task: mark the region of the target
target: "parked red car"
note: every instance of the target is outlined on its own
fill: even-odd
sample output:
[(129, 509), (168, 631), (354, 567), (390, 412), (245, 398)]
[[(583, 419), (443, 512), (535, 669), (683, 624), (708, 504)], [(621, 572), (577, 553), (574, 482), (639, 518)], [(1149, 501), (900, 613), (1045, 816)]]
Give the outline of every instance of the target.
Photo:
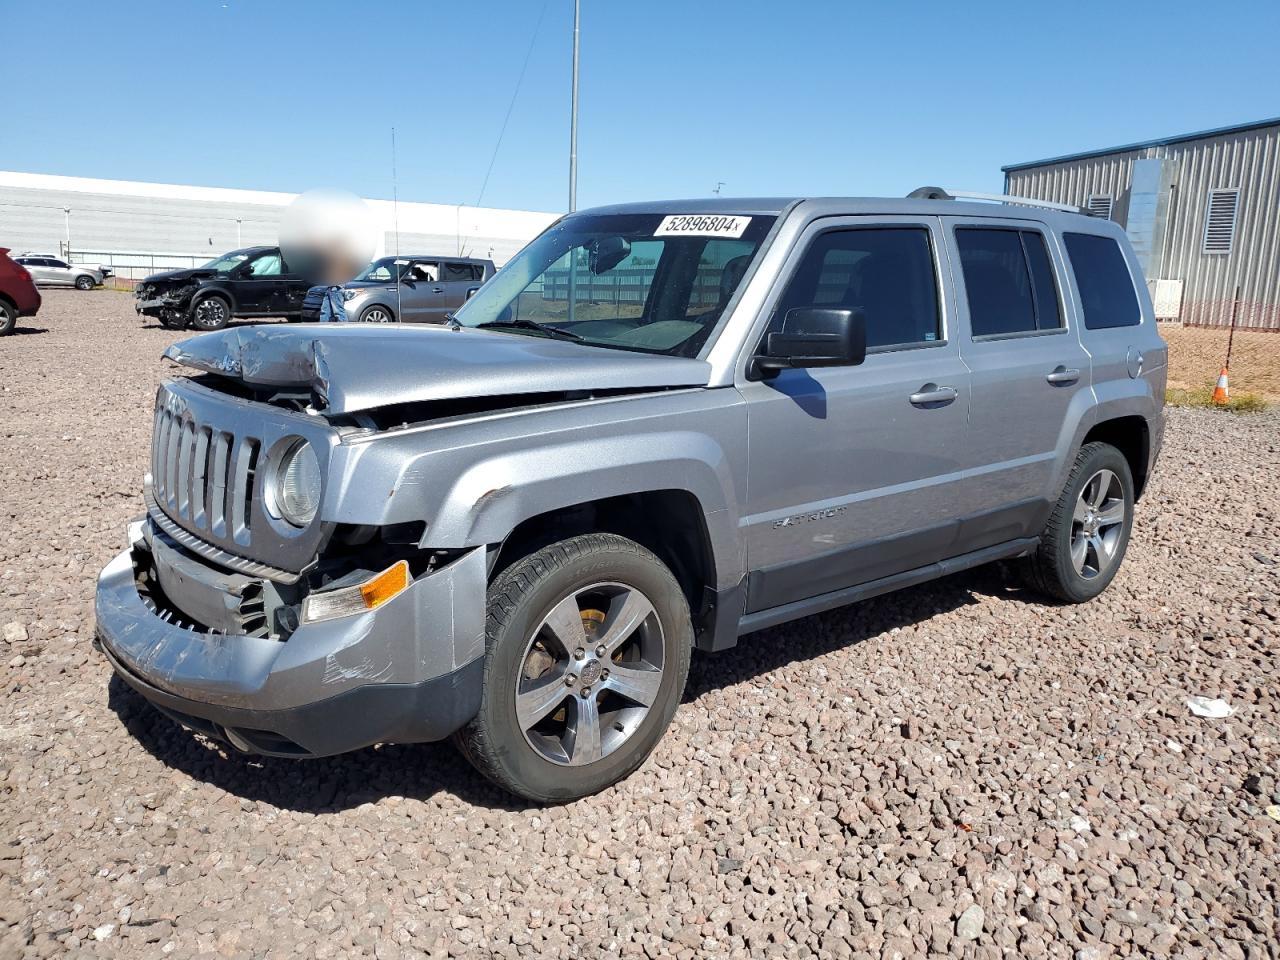
[(10, 334), (16, 326), (18, 317), (35, 316), (41, 305), (42, 299), (29, 272), (8, 257), (9, 249), (0, 247), (0, 335)]

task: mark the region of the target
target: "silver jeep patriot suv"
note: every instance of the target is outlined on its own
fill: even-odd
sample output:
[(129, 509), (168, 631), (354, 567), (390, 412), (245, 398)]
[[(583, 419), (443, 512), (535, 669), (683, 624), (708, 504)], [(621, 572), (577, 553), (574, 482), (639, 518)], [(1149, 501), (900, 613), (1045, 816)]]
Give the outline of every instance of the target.
[(720, 652), (746, 633), (999, 559), (1018, 559), (1033, 585), (1057, 601), (1086, 602), (1108, 586), (1124, 558), (1135, 509), (1160, 448), (1167, 355), (1132, 248), (1114, 223), (1028, 202), (964, 202), (932, 189), (928, 199), (764, 199), (631, 204), (573, 213), (547, 229), (442, 326), (289, 325), (243, 328), (188, 338), (165, 353), (189, 374), (163, 383), (157, 396), (145, 516), (129, 526), (128, 547), (102, 571), (95, 602), (101, 648), (122, 680), (179, 723), (250, 753), (295, 757), (335, 754), (375, 743), (454, 739), (476, 768), (505, 788), (542, 803), (594, 793), (635, 771), (658, 742), (679, 704), (693, 648)]

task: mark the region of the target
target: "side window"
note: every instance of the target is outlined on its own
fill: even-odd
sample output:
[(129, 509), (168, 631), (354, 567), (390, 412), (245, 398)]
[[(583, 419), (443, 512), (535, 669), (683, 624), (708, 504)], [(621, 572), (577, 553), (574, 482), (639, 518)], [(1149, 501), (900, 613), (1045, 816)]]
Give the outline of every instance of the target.
[(868, 349), (910, 345), (940, 340), (941, 336), (937, 281), (929, 230), (915, 227), (872, 227), (831, 230), (814, 239), (788, 284), (769, 326), (779, 330), (787, 313), (794, 308), (818, 307), (861, 310), (865, 318)]
[(440, 266), (434, 262), (414, 261), (405, 272), (404, 278), (425, 283), (434, 283), (441, 279), (448, 279), (440, 277)]
[(1102, 329), (1138, 325), (1141, 321), (1141, 313), (1129, 268), (1116, 241), (1108, 237), (1088, 234), (1064, 233), (1064, 240), (1081, 298), (1086, 329)]
[(282, 262), (279, 254), (267, 254), (254, 259), (249, 268), (249, 274), (256, 277), (280, 275), (282, 271)]
[(470, 264), (462, 263), (452, 263), (446, 262), (443, 266), (443, 275), (441, 279), (447, 281), (471, 281), (479, 279), (477, 268)]
[(963, 274), (973, 337), (1003, 335), (1061, 328), (1062, 320), (1053, 272), (1043, 237), (1038, 231), (992, 228), (958, 228), (955, 233)]

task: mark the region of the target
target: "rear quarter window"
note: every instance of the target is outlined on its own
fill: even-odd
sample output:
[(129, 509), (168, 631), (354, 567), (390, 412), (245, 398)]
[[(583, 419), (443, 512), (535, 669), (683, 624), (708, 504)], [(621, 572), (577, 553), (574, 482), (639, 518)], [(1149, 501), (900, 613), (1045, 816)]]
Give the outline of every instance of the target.
[(1133, 280), (1121, 249), (1115, 239), (1091, 234), (1065, 233), (1064, 240), (1082, 303), (1085, 328), (1093, 330), (1139, 325), (1141, 321), (1141, 314)]

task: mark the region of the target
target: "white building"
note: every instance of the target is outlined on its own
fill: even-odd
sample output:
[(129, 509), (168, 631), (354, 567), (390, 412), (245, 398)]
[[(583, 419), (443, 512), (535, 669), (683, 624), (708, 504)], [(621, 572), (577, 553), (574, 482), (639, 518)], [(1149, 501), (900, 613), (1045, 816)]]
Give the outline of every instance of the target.
[[(73, 261), (107, 264), (121, 277), (135, 279), (155, 270), (196, 265), (236, 247), (277, 244), (281, 215), (297, 194), (59, 176), (0, 171), (0, 246), (13, 250), (68, 254)], [(556, 218), (558, 214), (405, 201), (366, 200), (379, 227), (376, 256), (399, 252), (491, 258), (500, 266)]]

